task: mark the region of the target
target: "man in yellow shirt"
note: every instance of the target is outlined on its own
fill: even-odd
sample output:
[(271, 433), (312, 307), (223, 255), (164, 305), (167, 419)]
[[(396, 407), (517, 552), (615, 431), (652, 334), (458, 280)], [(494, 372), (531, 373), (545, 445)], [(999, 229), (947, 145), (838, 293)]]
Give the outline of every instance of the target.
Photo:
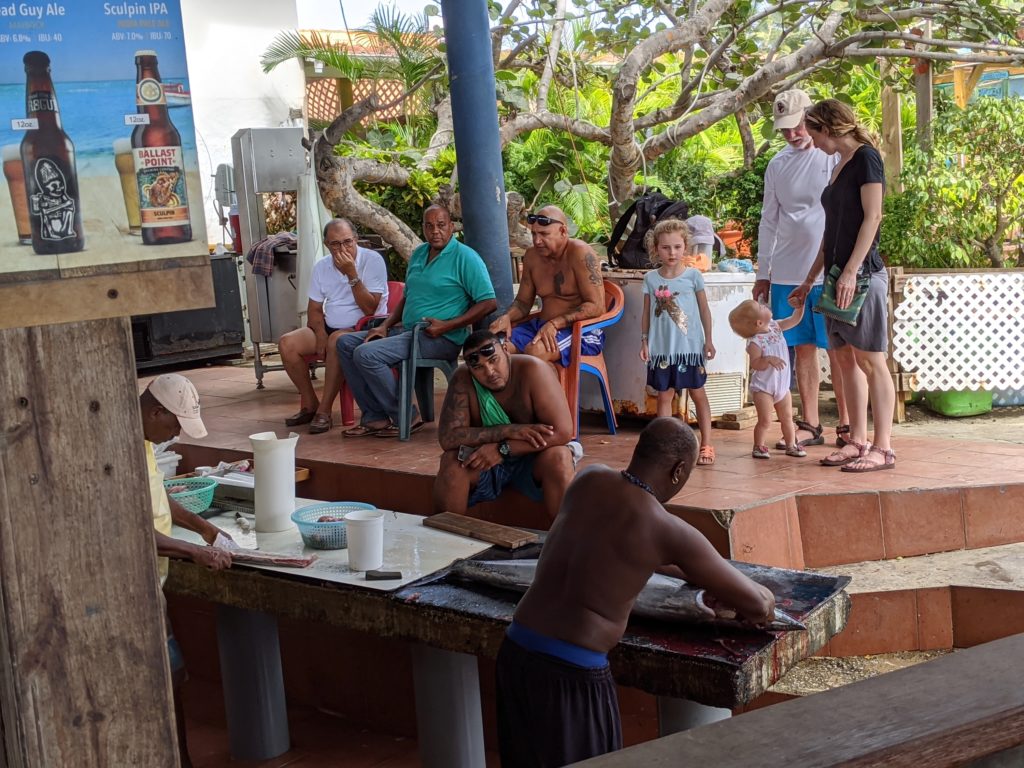
[[(140, 396), (141, 411), (161, 586), (166, 582), (168, 571), (168, 558), (186, 559), (215, 570), (231, 567), (231, 556), (227, 550), (193, 544), (176, 539), (170, 535), (173, 523), (199, 533), (208, 544), (213, 544), (219, 532), (218, 528), (197, 515), (191, 513), (169, 497), (163, 485), (164, 478), (155, 459), (154, 444), (167, 442), (184, 431), (189, 437), (200, 438), (208, 434), (200, 417), (199, 396), (193, 384), (186, 378), (177, 374), (165, 374), (155, 379)], [(181, 703), (180, 686), (185, 680), (184, 661), (167, 619), (168, 654), (171, 668), (181, 763), (183, 768), (190, 768), (185, 733), (184, 717)]]

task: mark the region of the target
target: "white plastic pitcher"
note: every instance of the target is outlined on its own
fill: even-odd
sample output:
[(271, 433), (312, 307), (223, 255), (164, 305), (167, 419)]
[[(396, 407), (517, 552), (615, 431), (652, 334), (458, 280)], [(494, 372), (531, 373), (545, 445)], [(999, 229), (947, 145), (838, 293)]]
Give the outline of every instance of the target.
[(295, 508), (295, 447), (299, 434), (292, 432), (285, 438), (278, 438), (275, 432), (263, 432), (249, 436), (255, 460), (255, 525), (257, 533), (272, 533), (287, 530), (293, 526), (290, 517)]

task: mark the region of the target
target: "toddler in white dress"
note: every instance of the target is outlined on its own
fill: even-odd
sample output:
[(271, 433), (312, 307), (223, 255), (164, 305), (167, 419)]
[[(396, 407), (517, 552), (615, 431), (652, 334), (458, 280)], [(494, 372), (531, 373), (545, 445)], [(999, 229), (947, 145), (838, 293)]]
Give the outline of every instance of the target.
[(792, 401), (789, 389), (791, 377), (789, 355), (783, 332), (799, 324), (804, 312), (804, 304), (797, 306), (792, 315), (778, 322), (772, 316), (770, 307), (748, 299), (733, 309), (729, 316), (729, 322), (734, 332), (746, 339), (751, 371), (750, 393), (759, 417), (754, 429), (754, 445), (752, 456), (759, 459), (770, 459), (770, 454), (765, 437), (771, 423), (773, 409), (782, 428), (786, 456), (803, 457), (807, 454), (798, 444), (792, 410)]

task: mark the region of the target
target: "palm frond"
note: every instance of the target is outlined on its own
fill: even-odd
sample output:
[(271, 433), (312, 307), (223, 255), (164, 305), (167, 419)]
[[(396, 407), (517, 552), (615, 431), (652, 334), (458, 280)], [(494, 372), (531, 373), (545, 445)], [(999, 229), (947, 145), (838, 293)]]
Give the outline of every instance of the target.
[(364, 77), (367, 69), (365, 62), (352, 56), (341, 47), (331, 42), (324, 36), (317, 32), (312, 32), (307, 35), (302, 35), (296, 31), (287, 31), (279, 34), (271, 43), (261, 56), (261, 65), (265, 73), (269, 72), (284, 62), (296, 59), (309, 59), (320, 62), (325, 66), (336, 70), (344, 77), (354, 81)]

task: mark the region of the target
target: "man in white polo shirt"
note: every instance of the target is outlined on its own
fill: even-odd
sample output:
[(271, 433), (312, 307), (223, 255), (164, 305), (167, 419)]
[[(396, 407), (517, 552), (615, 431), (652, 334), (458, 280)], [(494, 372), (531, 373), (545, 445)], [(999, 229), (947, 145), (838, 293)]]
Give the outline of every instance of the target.
[[(301, 395), (300, 411), (285, 420), (287, 427), (309, 424), (309, 434), (318, 434), (328, 431), (332, 427), (331, 412), (343, 380), (343, 376), (337, 353), (337, 339), (351, 330), (364, 315), (387, 314), (388, 298), (387, 271), (383, 257), (375, 251), (357, 246), (358, 233), (351, 221), (336, 217), (325, 226), (323, 240), (329, 254), (316, 262), (311, 275), (306, 327), (285, 334), (279, 341), (279, 350), (286, 372)], [(323, 390), (319, 399), (311, 383), (306, 356), (315, 354), (325, 362), (325, 378)]]
[[(826, 216), (819, 199), (839, 161), (838, 155), (828, 155), (814, 147), (804, 125), (804, 112), (813, 105), (807, 94), (798, 88), (778, 94), (773, 109), (775, 130), (780, 131), (788, 144), (768, 164), (765, 175), (762, 217), (759, 225), (758, 268), (753, 296), (756, 301), (770, 302), (774, 319), (780, 320), (790, 315), (794, 309), (786, 302), (790, 292), (803, 281), (821, 246)], [(795, 347), (795, 368), (803, 418), (797, 421), (800, 446), (824, 444), (818, 409), (819, 372), (817, 348), (828, 349), (832, 384), (839, 410), (837, 444), (842, 445), (849, 428), (840, 368), (828, 343), (823, 316), (808, 310), (802, 322), (784, 333), (788, 346)], [(821, 295), (822, 281), (820, 277), (808, 296), (808, 307), (812, 307)]]

